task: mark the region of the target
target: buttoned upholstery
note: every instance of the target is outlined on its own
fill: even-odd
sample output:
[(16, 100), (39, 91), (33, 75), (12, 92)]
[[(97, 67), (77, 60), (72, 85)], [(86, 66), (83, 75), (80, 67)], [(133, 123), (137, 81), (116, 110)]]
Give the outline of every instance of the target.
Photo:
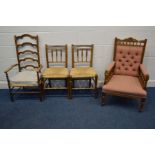
[(133, 46), (124, 46), (118, 45), (116, 48), (116, 53), (115, 58), (116, 64), (115, 68), (114, 73), (118, 75), (123, 75), (138, 76), (139, 72), (138, 72), (141, 61), (143, 54), (143, 47)]

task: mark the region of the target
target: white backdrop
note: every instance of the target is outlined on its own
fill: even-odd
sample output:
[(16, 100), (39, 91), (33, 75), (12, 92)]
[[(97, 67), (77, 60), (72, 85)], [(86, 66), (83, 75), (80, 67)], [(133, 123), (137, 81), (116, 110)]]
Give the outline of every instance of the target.
[(6, 87), (6, 81), (5, 74), (3, 73), (6, 68), (13, 64), (17, 62), (16, 58), (16, 54), (14, 42), (14, 35), (22, 34), (26, 33), (35, 34), (39, 34), (40, 46), (41, 58), (41, 62), (45, 67), (45, 44), (69, 44), (69, 69), (71, 66), (71, 44), (94, 44), (94, 66), (99, 76), (99, 83), (103, 81), (105, 69), (112, 60), (113, 53), (114, 39), (116, 37), (124, 38), (133, 37), (137, 39), (148, 39), (146, 50), (145, 54), (144, 63), (150, 74), (149, 86), (155, 86), (155, 68), (154, 70), (155, 62), (155, 27), (136, 27), (124, 26), (120, 27), (112, 26), (102, 26), (98, 27), (80, 26), (63, 27), (63, 26), (58, 27), (54, 26), (48, 27), (18, 27), (7, 26), (5, 27), (0, 27), (0, 88)]

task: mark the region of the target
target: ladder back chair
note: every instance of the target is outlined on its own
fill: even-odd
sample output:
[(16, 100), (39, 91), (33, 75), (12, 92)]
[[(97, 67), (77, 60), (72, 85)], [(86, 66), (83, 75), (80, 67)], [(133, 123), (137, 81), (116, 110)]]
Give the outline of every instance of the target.
[[(15, 44), (16, 48), (16, 52), (17, 58), (18, 63), (8, 68), (5, 72), (8, 84), (11, 101), (14, 101), (14, 98), (15, 94), (39, 94), (40, 100), (42, 100), (42, 95), (41, 76), (41, 66), (40, 61), (39, 44), (39, 40), (38, 36), (34, 36), (29, 34), (24, 34), (20, 36), (14, 36)], [(18, 67), (18, 72), (12, 76), (8, 75), (15, 70), (15, 67)], [(33, 90), (30, 91), (29, 89), (33, 89)], [(37, 88), (38, 89), (34, 89), (35, 88)], [(17, 88), (19, 89), (14, 89)]]
[[(95, 99), (97, 96), (97, 84), (98, 76), (94, 68), (93, 67), (93, 57), (94, 45), (72, 45), (72, 68), (70, 72), (70, 98), (72, 98), (72, 90), (75, 89), (90, 89), (94, 90), (95, 95)], [(88, 84), (88, 86), (84, 87), (75, 87), (75, 80), (85, 80), (89, 81)]]
[(146, 90), (148, 79), (149, 81), (149, 75), (143, 64), (143, 61), (146, 44), (147, 40), (137, 40), (133, 38), (128, 38), (123, 40), (121, 39), (115, 38), (114, 52), (113, 61), (109, 66), (105, 72), (105, 76), (104, 85), (102, 91), (102, 105), (106, 104), (105, 103), (105, 96), (108, 94), (118, 96), (140, 99), (139, 110), (139, 111), (143, 111), (144, 107), (144, 103), (146, 99), (147, 95), (147, 90)]
[[(55, 89), (67, 89), (69, 94), (69, 72), (67, 68), (68, 66), (68, 49), (67, 45), (45, 45), (46, 51), (46, 56), (47, 68), (44, 70), (42, 78), (43, 78), (43, 80), (44, 90)], [(55, 83), (50, 82), (55, 80), (59, 81), (61, 80), (65, 81), (65, 83), (63, 87), (62, 84), (59, 86), (54, 86)]]

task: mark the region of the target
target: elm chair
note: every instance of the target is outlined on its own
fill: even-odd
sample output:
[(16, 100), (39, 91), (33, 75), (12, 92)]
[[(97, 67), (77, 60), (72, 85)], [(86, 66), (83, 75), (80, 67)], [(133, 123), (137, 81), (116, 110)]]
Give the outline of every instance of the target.
[[(90, 89), (94, 90), (95, 98), (97, 97), (97, 84), (98, 76), (94, 68), (93, 67), (93, 55), (94, 45), (72, 45), (72, 68), (70, 72), (70, 98), (72, 98), (72, 90), (75, 89)], [(75, 87), (75, 80), (87, 80), (88, 82), (88, 86), (83, 87), (83, 86), (79, 88), (80, 87)]]
[(115, 42), (114, 53), (113, 62), (109, 66), (105, 72), (105, 78), (104, 85), (102, 91), (102, 105), (106, 104), (105, 103), (105, 96), (109, 94), (109, 95), (113, 95), (125, 97), (138, 99), (140, 100), (139, 109), (140, 113), (144, 109), (144, 105), (147, 95), (146, 86), (147, 88), (147, 83), (149, 79), (149, 75), (146, 70), (143, 64), (142, 65), (143, 62), (144, 54), (147, 40), (137, 40), (133, 38), (128, 38), (123, 40), (116, 38), (115, 37)]
[[(8, 84), (9, 92), (11, 100), (12, 101), (14, 101), (14, 98), (15, 94), (39, 94), (40, 100), (42, 100), (42, 94), (41, 75), (40, 55), (39, 52), (39, 41), (38, 36), (34, 36), (29, 34), (22, 34), (24, 35), (14, 37), (15, 40), (16, 52), (18, 63), (13, 65), (6, 70), (5, 72)], [(16, 74), (15, 72), (16, 70)]]
[[(46, 47), (46, 57), (47, 67), (44, 71), (42, 76), (43, 80), (43, 83), (44, 91), (47, 90), (54, 89), (52, 90), (59, 89), (64, 89), (68, 90), (68, 97), (69, 95), (69, 70), (67, 69), (68, 65), (68, 50), (67, 45), (45, 45)], [(66, 83), (58, 83), (58, 81), (63, 81)], [(53, 84), (52, 82), (53, 80)], [(57, 86), (56, 84), (57, 82)]]

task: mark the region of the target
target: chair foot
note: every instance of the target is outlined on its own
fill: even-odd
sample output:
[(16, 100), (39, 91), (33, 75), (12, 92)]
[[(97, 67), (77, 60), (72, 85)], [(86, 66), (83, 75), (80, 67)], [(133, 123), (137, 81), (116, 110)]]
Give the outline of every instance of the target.
[(139, 112), (143, 112), (144, 110), (144, 106), (146, 99), (141, 99), (141, 101), (139, 105)]

